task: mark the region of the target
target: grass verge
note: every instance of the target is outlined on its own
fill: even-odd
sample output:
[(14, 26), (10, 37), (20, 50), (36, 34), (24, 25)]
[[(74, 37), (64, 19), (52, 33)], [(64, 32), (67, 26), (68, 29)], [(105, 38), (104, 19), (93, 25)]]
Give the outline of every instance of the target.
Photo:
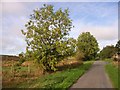
[(87, 62), (85, 62), (85, 63), (76, 68), (63, 70), (64, 71), (59, 71), (54, 73), (42, 76), (34, 80), (29, 80), (23, 83), (18, 84), (13, 86), (15, 88), (48, 88), (46, 89), (51, 88), (51, 89), (58, 88), (68, 88), (74, 83), (75, 83), (78, 78), (83, 75), (86, 71), (87, 70), (89, 69), (93, 62), (91, 61)]
[(115, 88), (118, 88), (118, 69), (115, 65), (114, 67), (112, 63), (110, 63), (105, 66), (106, 70), (106, 72), (107, 72), (110, 79), (111, 79), (112, 83)]

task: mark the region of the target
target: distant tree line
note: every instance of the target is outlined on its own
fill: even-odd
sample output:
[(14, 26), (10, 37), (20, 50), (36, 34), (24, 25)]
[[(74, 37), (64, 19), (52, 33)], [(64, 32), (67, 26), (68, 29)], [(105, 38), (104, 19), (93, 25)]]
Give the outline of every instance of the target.
[(101, 59), (110, 58), (111, 58), (115, 55), (119, 55), (120, 53), (120, 39), (115, 46), (113, 45), (110, 46), (110, 45), (103, 48), (98, 55)]

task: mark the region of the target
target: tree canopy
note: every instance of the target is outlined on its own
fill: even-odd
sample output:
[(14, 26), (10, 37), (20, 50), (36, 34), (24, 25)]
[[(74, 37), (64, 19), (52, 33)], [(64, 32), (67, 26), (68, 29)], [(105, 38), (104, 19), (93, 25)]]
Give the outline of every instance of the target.
[(86, 60), (89, 60), (96, 57), (98, 50), (99, 52), (98, 43), (96, 39), (93, 35), (90, 34), (90, 32), (83, 32), (83, 33), (79, 35), (77, 42), (77, 47), (79, 51), (83, 52), (84, 56), (85, 61)]
[(65, 57), (71, 55), (75, 52), (74, 47), (75, 49), (75, 40), (72, 38), (68, 38), (69, 32), (73, 26), (72, 25), (72, 21), (69, 16), (69, 12), (68, 9), (63, 10), (60, 8), (59, 10), (55, 11), (52, 5), (46, 5), (44, 4), (42, 8), (37, 9), (32, 12), (34, 12), (31, 16), (30, 14), (30, 19), (25, 25), (25, 26), (27, 30), (25, 32), (25, 30), (21, 32), (25, 35), (27, 44), (26, 51), (26, 56), (34, 60), (39, 63), (43, 66), (44, 70), (48, 71), (53, 70), (55, 71), (56, 70), (55, 66), (57, 63), (58, 62)]

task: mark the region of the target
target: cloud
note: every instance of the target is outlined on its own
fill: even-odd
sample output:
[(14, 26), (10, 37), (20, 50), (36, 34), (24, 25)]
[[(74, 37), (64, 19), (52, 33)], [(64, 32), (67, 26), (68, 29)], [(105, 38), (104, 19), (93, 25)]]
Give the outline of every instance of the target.
[(26, 45), (25, 38), (22, 34), (21, 31), (21, 29), (25, 29), (24, 26), (24, 25), (27, 21), (28, 19), (24, 17), (20, 17), (19, 19), (15, 18), (13, 18), (12, 23), (10, 26), (6, 23), (5, 22), (3, 27), (2, 34), (2, 51), (1, 49), (0, 53), (9, 54), (18, 54), (23, 51), (24, 53)]
[(20, 37), (16, 38), (16, 36), (14, 39), (14, 35), (13, 37), (8, 37), (10, 38), (5, 37), (7, 38), (3, 37), (2, 40), (2, 51), (0, 51), (0, 53), (9, 54), (18, 54), (25, 51), (26, 43), (24, 39), (25, 38)]
[(3, 12), (2, 23), (2, 37), (0, 39), (2, 42), (0, 45), (3, 48), (0, 50), (0, 54), (19, 54), (20, 52), (24, 52), (26, 47), (25, 37), (22, 35), (21, 30), (22, 29), (26, 30), (25, 29), (25, 26), (24, 26), (27, 22), (29, 19), (29, 15), (31, 14), (32, 10), (39, 6), (40, 5), (41, 7), (41, 2), (40, 4), (34, 3), (21, 3), (12, 2), (8, 3), (2, 3), (3, 7), (3, 11), (1, 12)]
[(13, 14), (22, 13), (20, 12), (24, 11), (25, 6), (24, 5), (23, 3), (18, 3), (16, 2), (12, 3), (14, 2), (10, 3), (2, 3), (3, 14), (4, 13), (9, 14)]
[(118, 28), (117, 23), (113, 23), (112, 25), (106, 26), (99, 26), (89, 25), (85, 25), (82, 29), (81, 31), (84, 32), (82, 31), (86, 32), (89, 31), (90, 32), (99, 40), (113, 40), (118, 38)]
[(8, 38), (3, 38), (2, 47), (2, 53), (7, 54), (17, 54), (21, 53), (22, 50), (24, 53), (26, 44), (24, 40), (25, 39), (19, 38), (12, 38), (6, 39)]
[(112, 16), (112, 17), (114, 16), (115, 18), (118, 11), (117, 7), (118, 8), (117, 4), (119, 3), (115, 2), (117, 3), (113, 2), (108, 2), (110, 3), (106, 2), (102, 3), (104, 2), (67, 2), (61, 3), (63, 2), (58, 3), (54, 2), (53, 3), (49, 3), (55, 6), (57, 8), (61, 7), (62, 9), (69, 8), (70, 14), (71, 14), (70, 16), (74, 19), (78, 19), (78, 17), (82, 17), (81, 18), (86, 16), (87, 17), (102, 18), (108, 18)]
[[(56, 7), (53, 8), (57, 9), (61, 7), (63, 7), (63, 9), (69, 7), (70, 12), (70, 16), (73, 21), (73, 25), (76, 27), (72, 29), (70, 33), (70, 37), (73, 37), (77, 39), (77, 38), (80, 34), (80, 33), (88, 31), (95, 36), (100, 44), (100, 46), (101, 48), (105, 46), (107, 44), (114, 44), (117, 40), (118, 33), (117, 17), (117, 7), (112, 4), (110, 5), (98, 3), (99, 4), (91, 3), (73, 3), (69, 4), (63, 3), (49, 3), (47, 4), (52, 4)], [(29, 16), (32, 12), (33, 9), (41, 7), (43, 3), (17, 3), (13, 2), (15, 3), (3, 3), (3, 19), (2, 26), (3, 24), (2, 37), (2, 51), (0, 51), (0, 53), (5, 54), (18, 54), (23, 51), (25, 51), (26, 44), (24, 36), (22, 35), (20, 30), (22, 29), (26, 29), (24, 28), (24, 24), (29, 20)], [(1, 37), (0, 39), (1, 41)]]
[(73, 23), (74, 26), (75, 24), (75, 29), (74, 27), (70, 33), (70, 35), (76, 38), (83, 32), (89, 32), (94, 35), (97, 39), (98, 40), (113, 40), (118, 38), (118, 25), (117, 21), (113, 22), (112, 24), (106, 25), (95, 25), (91, 23), (81, 22), (79, 20)]
[(105, 47), (108, 45), (114, 45), (115, 46), (118, 40), (119, 39), (116, 39), (112, 40), (98, 40), (99, 46), (101, 51), (102, 50), (104, 46)]
[(118, 39), (118, 25), (117, 20), (115, 21), (113, 21), (113, 23), (106, 25), (101, 25), (97, 24), (99, 25), (95, 25), (91, 22), (92, 23), (82, 22), (79, 20), (75, 21), (74, 20), (73, 24), (75, 27), (71, 30), (70, 35), (70, 37), (75, 37), (73, 38), (77, 39), (79, 35), (83, 32), (90, 32), (93, 36), (94, 34), (94, 36), (97, 40), (99, 44), (100, 50), (107, 45), (115, 45), (117, 43)]

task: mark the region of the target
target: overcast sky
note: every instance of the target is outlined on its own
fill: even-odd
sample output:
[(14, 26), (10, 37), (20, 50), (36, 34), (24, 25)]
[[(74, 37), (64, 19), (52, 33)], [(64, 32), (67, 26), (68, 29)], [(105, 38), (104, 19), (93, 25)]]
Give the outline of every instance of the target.
[[(7, 54), (16, 55), (20, 53), (25, 51), (26, 44), (25, 39), (21, 32), (21, 29), (25, 29), (25, 23), (29, 20), (30, 16), (30, 14), (32, 14), (34, 9), (42, 7), (43, 4), (50, 4), (54, 6), (54, 9), (55, 11), (59, 9), (60, 8), (64, 9), (69, 8), (70, 13), (70, 17), (73, 21), (74, 28), (71, 29), (70, 36), (76, 39), (82, 32), (86, 32), (88, 31), (93, 35), (95, 36), (98, 41), (100, 48), (101, 49), (107, 45), (115, 45), (118, 40), (118, 3), (116, 2), (83, 2), (59, 2), (55, 2), (51, 3), (45, 2), (36, 2), (38, 3), (30, 2), (22, 2), (24, 3), (18, 2), (5, 2), (7, 3), (2, 3), (2, 50), (0, 50), (0, 54)], [(1, 37), (0, 39), (1, 41)]]

